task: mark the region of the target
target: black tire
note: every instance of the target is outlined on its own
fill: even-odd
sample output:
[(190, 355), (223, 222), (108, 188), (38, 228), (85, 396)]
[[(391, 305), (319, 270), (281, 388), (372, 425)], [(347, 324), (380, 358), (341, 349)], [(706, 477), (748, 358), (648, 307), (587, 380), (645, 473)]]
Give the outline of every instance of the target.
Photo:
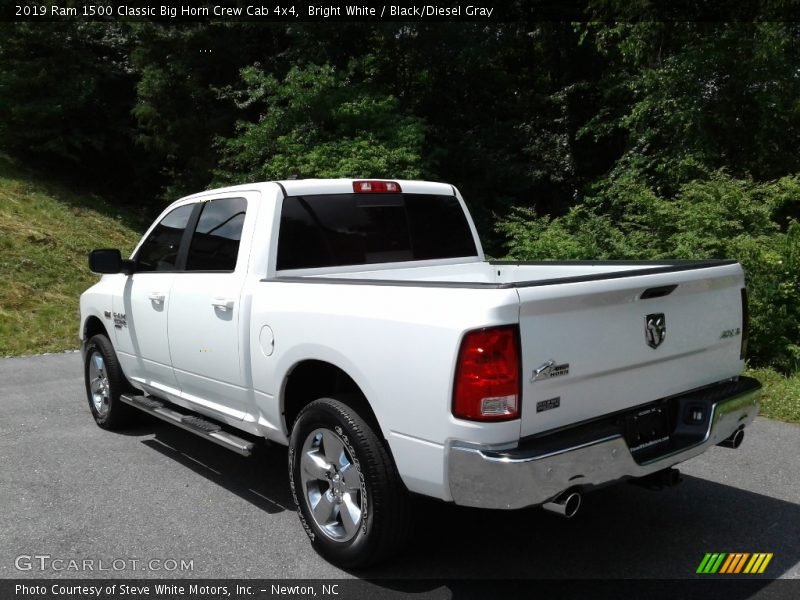
[[(387, 558), (401, 548), (408, 539), (411, 529), (410, 501), (409, 494), (401, 480), (389, 452), (371, 426), (351, 407), (335, 398), (321, 398), (307, 405), (298, 416), (292, 431), (289, 447), (289, 475), (292, 494), (302, 524), (316, 551), (331, 563), (346, 568), (364, 568)], [(312, 455), (332, 466), (334, 461), (325, 460), (326, 440), (330, 441), (335, 453), (339, 442), (343, 451), (339, 465), (342, 470), (322, 468), (314, 460), (307, 462)], [(315, 495), (319, 497), (316, 506), (321, 507), (324, 495), (325, 505), (320, 512), (332, 515), (327, 526), (319, 523), (311, 505)], [(354, 529), (353, 518), (348, 519), (349, 531), (344, 524), (346, 506), (360, 507), (360, 519)], [(317, 472), (324, 471), (328, 481), (310, 475), (305, 466), (312, 463)], [(358, 481), (358, 491), (354, 492), (353, 481)], [(356, 469), (357, 479), (353, 476), (352, 469)]]
[[(108, 430), (115, 430), (127, 427), (135, 423), (138, 411), (134, 408), (126, 404), (119, 399), (120, 394), (134, 390), (123, 375), (113, 347), (109, 339), (104, 334), (99, 334), (92, 337), (87, 344), (84, 353), (84, 373), (87, 398), (91, 412), (97, 424), (101, 427)], [(98, 371), (105, 376), (106, 386), (100, 394), (101, 398), (98, 404), (95, 400), (95, 395), (92, 388), (94, 379), (91, 375), (93, 368), (98, 372), (97, 355), (102, 359), (102, 368)]]

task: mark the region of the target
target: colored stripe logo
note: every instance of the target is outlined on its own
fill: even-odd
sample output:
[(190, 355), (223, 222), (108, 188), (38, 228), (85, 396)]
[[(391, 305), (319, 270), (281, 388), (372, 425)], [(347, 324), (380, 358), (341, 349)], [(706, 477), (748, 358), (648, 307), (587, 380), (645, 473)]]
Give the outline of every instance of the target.
[(773, 557), (773, 553), (706, 553), (696, 571), (699, 574), (763, 574)]

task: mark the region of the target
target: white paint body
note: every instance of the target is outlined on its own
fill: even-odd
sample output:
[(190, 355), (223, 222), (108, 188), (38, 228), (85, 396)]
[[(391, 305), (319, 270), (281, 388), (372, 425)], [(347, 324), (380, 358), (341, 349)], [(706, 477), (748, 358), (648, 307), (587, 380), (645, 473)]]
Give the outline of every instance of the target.
[[(405, 484), (410, 490), (449, 501), (447, 451), (454, 440), (513, 449), (521, 437), (559, 428), (738, 376), (741, 370), (740, 337), (720, 337), (723, 331), (741, 327), (743, 272), (738, 263), (660, 273), (618, 276), (621, 271), (643, 270), (643, 264), (493, 264), (485, 261), (472, 220), (467, 216), (479, 253), (473, 258), (275, 272), (275, 262), (282, 191), (277, 183), (260, 183), (204, 192), (177, 201), (161, 215), (182, 204), (242, 196), (249, 202), (235, 271), (231, 273), (145, 273), (105, 275), (81, 296), (81, 333), (88, 318), (97, 317), (106, 326), (126, 376), (137, 388), (276, 443), (287, 444), (290, 431), (283, 415), (284, 386), (295, 365), (310, 359), (328, 362), (346, 372), (360, 388), (372, 407)], [(457, 353), (464, 333), (479, 327), (519, 323), (522, 355), (522, 418), (506, 422), (480, 423), (453, 418), (451, 407)], [(288, 195), (352, 193), (352, 180), (282, 181)], [(644, 316), (665, 312), (669, 329), (663, 344), (654, 350), (645, 343)], [(400, 180), (403, 192), (456, 195), (466, 212), (464, 202), (452, 185)], [(586, 281), (483, 288), (474, 285), (550, 280), (612, 272), (616, 276)], [(532, 371), (549, 360), (570, 365), (568, 376), (532, 382)], [(676, 291), (662, 298), (638, 299), (644, 289), (678, 284)], [(536, 413), (536, 402), (559, 396), (560, 408)], [(125, 313), (128, 327), (116, 328), (105, 312)], [(222, 298), (227, 302), (225, 311), (213, 304)], [(656, 270), (665, 264), (652, 263), (645, 266)]]

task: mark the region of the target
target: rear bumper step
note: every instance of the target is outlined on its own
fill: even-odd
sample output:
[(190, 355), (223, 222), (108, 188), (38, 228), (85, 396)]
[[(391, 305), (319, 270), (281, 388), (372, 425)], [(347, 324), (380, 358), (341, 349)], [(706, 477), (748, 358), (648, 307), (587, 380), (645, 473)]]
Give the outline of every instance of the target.
[(163, 403), (151, 397), (127, 395), (122, 394), (119, 399), (125, 403), (165, 421), (244, 456), (250, 456), (255, 444), (223, 430), (219, 424), (196, 415), (183, 413), (168, 407)]

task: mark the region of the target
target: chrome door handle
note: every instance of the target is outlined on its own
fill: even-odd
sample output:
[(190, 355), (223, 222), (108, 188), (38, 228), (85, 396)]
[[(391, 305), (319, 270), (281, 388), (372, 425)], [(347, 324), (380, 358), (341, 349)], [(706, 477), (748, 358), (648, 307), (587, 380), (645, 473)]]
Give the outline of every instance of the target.
[(165, 299), (165, 294), (158, 292), (151, 292), (148, 297), (152, 302), (159, 303), (163, 303)]
[(211, 301), (212, 306), (223, 311), (227, 311), (232, 309), (234, 304), (234, 300), (229, 298), (216, 297)]

